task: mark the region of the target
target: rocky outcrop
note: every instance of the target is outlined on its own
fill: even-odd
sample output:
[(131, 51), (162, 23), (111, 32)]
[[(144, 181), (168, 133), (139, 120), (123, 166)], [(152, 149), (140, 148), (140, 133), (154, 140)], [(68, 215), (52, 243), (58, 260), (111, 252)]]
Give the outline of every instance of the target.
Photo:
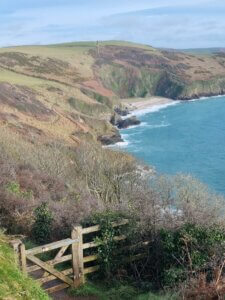
[(117, 107), (113, 110), (119, 115), (122, 116), (126, 116), (130, 113), (129, 112), (128, 108), (122, 108), (124, 109)]
[(111, 145), (115, 144), (119, 142), (123, 142), (123, 141), (120, 134), (118, 133), (117, 133), (113, 135), (107, 135), (99, 136), (98, 138), (98, 142), (99, 140), (102, 144), (103, 145)]
[(118, 125), (122, 120), (121, 116), (116, 113), (114, 113), (111, 118), (110, 121), (110, 123), (114, 126), (118, 126)]
[(122, 117), (116, 113), (114, 113), (110, 120), (110, 121), (112, 125), (117, 126), (118, 129), (123, 129), (127, 128), (131, 126), (139, 125), (142, 122), (136, 118), (136, 116), (129, 117), (124, 119), (120, 118)]
[(125, 119), (121, 119), (117, 124), (117, 126), (119, 129), (123, 129), (127, 128), (131, 126), (139, 125), (142, 122), (135, 117), (137, 116), (133, 116)]

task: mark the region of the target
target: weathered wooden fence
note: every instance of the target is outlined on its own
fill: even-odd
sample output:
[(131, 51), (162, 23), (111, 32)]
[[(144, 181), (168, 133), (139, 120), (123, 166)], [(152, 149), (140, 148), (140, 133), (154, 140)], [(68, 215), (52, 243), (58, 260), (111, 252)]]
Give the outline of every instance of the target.
[[(96, 264), (92, 266), (86, 267), (87, 263), (97, 261), (98, 257), (97, 254), (84, 256), (84, 250), (97, 247), (100, 245), (93, 240), (89, 242), (84, 242), (84, 236), (93, 233), (100, 231), (100, 225), (96, 225), (91, 227), (83, 228), (80, 226), (75, 227), (72, 232), (71, 238), (66, 239), (30, 249), (26, 249), (24, 244), (20, 241), (16, 240), (12, 241), (12, 245), (16, 254), (16, 259), (22, 271), (26, 274), (28, 274), (38, 281), (49, 294), (69, 287), (77, 287), (81, 285), (85, 282), (85, 275), (91, 273), (98, 271), (99, 265)], [(122, 221), (112, 223), (112, 227), (117, 227), (122, 226), (128, 223), (128, 220), (120, 220)], [(120, 241), (126, 239), (126, 235), (114, 236), (115, 241)], [(46, 254), (47, 252), (52, 254), (50, 259), (46, 258)], [(59, 267), (61, 263), (61, 269)]]

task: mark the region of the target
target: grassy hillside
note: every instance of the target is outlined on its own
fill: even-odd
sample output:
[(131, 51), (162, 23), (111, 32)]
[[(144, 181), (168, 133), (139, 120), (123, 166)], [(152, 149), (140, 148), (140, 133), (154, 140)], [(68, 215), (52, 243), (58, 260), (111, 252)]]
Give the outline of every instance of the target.
[[(174, 52), (156, 49), (148, 46), (124, 42), (109, 41), (98, 43), (91, 42), (54, 45), (0, 48), (0, 212), (1, 226), (5, 228), (9, 234), (24, 234), (35, 242), (40, 242), (40, 237), (33, 232), (39, 222), (36, 211), (45, 201), (51, 221), (45, 220), (44, 227), (49, 234), (45, 236), (47, 242), (68, 237), (73, 226), (86, 220), (87, 224), (95, 224), (92, 218), (98, 216), (108, 224), (111, 217), (129, 217), (133, 226), (131, 233), (139, 233), (136, 237), (132, 234), (131, 242), (139, 244), (153, 237), (148, 263), (128, 267), (124, 270), (114, 270), (115, 262), (107, 259), (111, 265), (111, 271), (106, 274), (122, 281), (127, 278), (129, 283), (131, 271), (134, 282), (144, 285), (139, 287), (145, 292), (166, 286), (179, 288), (179, 278), (184, 281), (196, 271), (201, 275), (207, 268), (211, 275), (221, 259), (218, 249), (223, 253), (225, 236), (221, 211), (224, 204), (224, 199), (208, 192), (205, 186), (188, 176), (181, 175), (176, 177), (152, 176), (152, 171), (136, 162), (134, 158), (126, 154), (102, 148), (96, 142), (101, 135), (115, 135), (118, 131), (108, 122), (116, 106), (120, 105), (122, 98), (158, 96), (164, 96), (176, 99), (187, 99), (204, 95), (221, 94), (225, 92), (225, 56), (223, 52), (213, 54)], [(0, 234), (0, 299), (48, 299), (33, 282), (21, 275), (13, 263), (12, 253), (4, 236)], [(216, 224), (223, 225), (223, 230), (218, 232), (210, 229)], [(170, 208), (167, 212), (167, 207), (177, 207), (177, 214)], [(107, 243), (103, 253), (110, 253)], [(187, 233), (185, 225), (193, 225)], [(189, 268), (190, 252), (192, 261)], [(177, 241), (177, 231), (181, 239)]]
[(85, 42), (54, 45), (14, 47), (0, 49), (0, 125), (6, 127), (6, 130), (13, 131), (25, 135), (26, 139), (44, 142), (49, 139), (65, 141), (71, 144), (78, 143), (82, 140), (95, 141), (99, 135), (113, 135), (117, 132), (108, 121), (115, 105), (119, 104), (121, 98), (138, 97), (147, 97), (152, 95), (163, 96), (175, 99), (188, 99), (206, 95), (221, 94), (225, 92), (225, 56), (223, 51), (198, 51), (194, 54), (190, 52), (177, 52), (155, 49), (149, 46), (119, 41), (109, 41), (107, 42)]
[(30, 279), (24, 276), (17, 268), (14, 263), (14, 259), (12, 249), (8, 246), (6, 237), (0, 232), (0, 299), (6, 299), (11, 300), (9, 299), (38, 300), (46, 300), (50, 298), (43, 292), (39, 286)]

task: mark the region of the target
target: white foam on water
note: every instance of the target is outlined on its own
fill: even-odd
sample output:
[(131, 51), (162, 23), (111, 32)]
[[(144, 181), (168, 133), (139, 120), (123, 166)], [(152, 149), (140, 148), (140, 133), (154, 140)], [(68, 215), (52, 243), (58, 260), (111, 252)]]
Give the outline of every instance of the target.
[(130, 135), (128, 134), (121, 134), (121, 137), (123, 141), (117, 143), (112, 145), (102, 146), (105, 148), (119, 148), (117, 147), (121, 148), (126, 147), (130, 144), (129, 140), (127, 140), (127, 137)]
[(138, 127), (144, 127), (148, 125), (146, 122), (141, 122), (140, 124), (136, 125), (129, 126), (128, 128), (123, 128), (126, 130), (132, 129)]
[(161, 110), (162, 109), (179, 104), (182, 101), (172, 101), (174, 102), (165, 103), (167, 104), (162, 104), (154, 105), (150, 107), (142, 109), (138, 109), (131, 112), (131, 115), (135, 116), (139, 116), (144, 115), (150, 113), (156, 112)]
[(154, 129), (157, 128), (167, 127), (171, 125), (172, 124), (166, 123), (161, 123), (163, 124), (158, 124), (152, 125), (148, 124), (146, 127)]
[(129, 143), (128, 141), (122, 141), (124, 142), (119, 142), (114, 145), (110, 146), (113, 147), (113, 146), (116, 147), (126, 147), (130, 144)]
[(205, 97), (196, 98), (189, 100), (184, 100), (187, 102), (195, 102), (201, 100), (209, 100), (215, 98), (219, 98), (223, 97), (221, 98), (225, 97), (225, 95), (216, 95), (214, 96), (207, 97), (203, 96)]

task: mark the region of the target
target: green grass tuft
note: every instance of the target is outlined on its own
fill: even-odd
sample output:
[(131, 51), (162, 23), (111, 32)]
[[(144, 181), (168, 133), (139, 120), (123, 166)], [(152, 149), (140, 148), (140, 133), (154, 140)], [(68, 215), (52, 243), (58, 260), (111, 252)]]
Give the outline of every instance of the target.
[(0, 299), (36, 300), (48, 300), (49, 298), (47, 294), (31, 279), (23, 275), (16, 266), (14, 262), (13, 252), (12, 249), (8, 246), (6, 237), (0, 232)]

